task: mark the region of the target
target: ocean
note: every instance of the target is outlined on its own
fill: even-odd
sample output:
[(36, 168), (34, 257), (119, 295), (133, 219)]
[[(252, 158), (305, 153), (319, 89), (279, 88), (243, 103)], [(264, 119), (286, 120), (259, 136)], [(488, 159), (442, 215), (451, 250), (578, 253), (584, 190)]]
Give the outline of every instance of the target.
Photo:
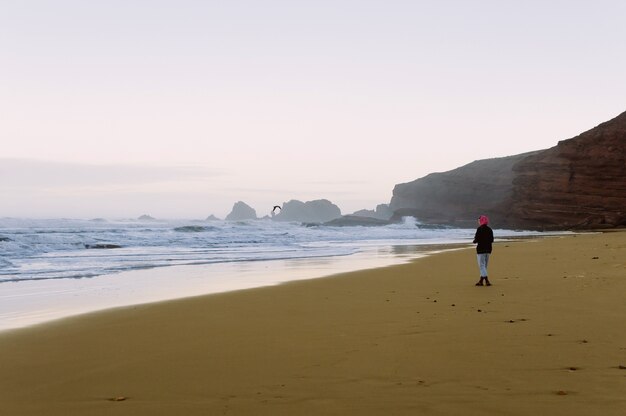
[[(298, 223), (278, 222), (267, 219), (236, 222), (225, 221), (153, 220), (148, 221), (95, 219), (91, 220), (61, 219), (43, 220), (4, 218), (0, 220), (0, 330), (35, 324), (62, 317), (108, 308), (182, 297), (269, 285), (297, 279), (319, 277), (350, 270), (395, 264), (420, 255), (415, 248), (440, 244), (471, 243), (475, 229), (423, 226), (412, 218), (405, 218), (402, 223), (376, 227), (343, 227), (309, 226)], [(527, 231), (495, 230), (496, 238), (539, 234)]]

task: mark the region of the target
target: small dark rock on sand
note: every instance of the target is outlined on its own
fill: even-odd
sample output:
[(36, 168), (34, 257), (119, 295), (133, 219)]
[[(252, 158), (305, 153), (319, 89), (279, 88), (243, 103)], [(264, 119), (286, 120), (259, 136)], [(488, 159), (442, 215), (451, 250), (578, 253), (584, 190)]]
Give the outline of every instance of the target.
[(128, 400), (128, 397), (124, 396), (119, 396), (111, 398), (110, 398), (107, 400), (114, 402), (119, 402)]

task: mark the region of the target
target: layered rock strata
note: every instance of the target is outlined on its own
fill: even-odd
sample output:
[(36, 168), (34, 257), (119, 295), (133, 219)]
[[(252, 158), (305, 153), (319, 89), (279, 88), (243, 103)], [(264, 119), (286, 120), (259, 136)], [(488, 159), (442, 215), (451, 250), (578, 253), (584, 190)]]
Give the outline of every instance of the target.
[(478, 215), (484, 213), (492, 216), (492, 223), (499, 227), (542, 229), (580, 229), (626, 227), (626, 112), (617, 117), (571, 139), (562, 141), (552, 148), (508, 157), (476, 161), (452, 171), (432, 174), (409, 183), (396, 185), (390, 205), (394, 212), (393, 220), (405, 216), (413, 216), (424, 222), (468, 226), (473, 226)]
[(525, 158), (513, 167), (514, 176), (512, 197), (508, 210), (511, 216), (511, 222), (519, 225), (550, 228), (598, 228), (626, 226), (626, 112), (621, 115), (571, 139), (559, 142), (557, 146)]

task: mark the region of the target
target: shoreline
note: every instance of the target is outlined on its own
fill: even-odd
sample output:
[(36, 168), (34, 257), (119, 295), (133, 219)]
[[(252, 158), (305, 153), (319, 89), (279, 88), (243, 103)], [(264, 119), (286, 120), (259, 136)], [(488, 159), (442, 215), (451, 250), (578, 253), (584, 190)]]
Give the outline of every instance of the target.
[(349, 255), (327, 256), (273, 260), (159, 267), (140, 270), (133, 270), (81, 279), (54, 279), (39, 281), (5, 282), (0, 296), (0, 335), (4, 332), (96, 312), (174, 300), (272, 286), (295, 281), (323, 278), (343, 273), (401, 264), (423, 256), (471, 245), (463, 243), (384, 245), (364, 248), (361, 252)]
[(455, 250), (424, 257), (407, 263), (266, 287), (129, 307), (94, 313), (0, 334), (0, 353), (2, 404), (9, 414), (92, 415), (231, 414), (235, 415), (350, 414), (374, 415), (455, 414), (478, 415), (622, 415), (626, 409), (626, 334), (621, 330), (626, 312), (626, 231), (610, 233), (584, 234), (532, 241), (496, 242), (490, 266), (491, 287), (474, 287), (477, 269), (474, 250)]

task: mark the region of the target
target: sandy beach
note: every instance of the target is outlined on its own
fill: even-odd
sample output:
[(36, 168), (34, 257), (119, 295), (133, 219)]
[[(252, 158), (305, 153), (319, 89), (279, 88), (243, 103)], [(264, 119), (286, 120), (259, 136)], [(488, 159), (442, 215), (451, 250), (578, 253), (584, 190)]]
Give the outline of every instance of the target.
[(0, 415), (532, 415), (625, 415), (626, 407), (626, 231), (526, 240), (496, 242), (490, 266), (491, 287), (474, 287), (478, 276), (474, 249), (470, 248), (437, 254), (405, 264), (268, 287), (118, 309), (75, 317), (0, 334)]

